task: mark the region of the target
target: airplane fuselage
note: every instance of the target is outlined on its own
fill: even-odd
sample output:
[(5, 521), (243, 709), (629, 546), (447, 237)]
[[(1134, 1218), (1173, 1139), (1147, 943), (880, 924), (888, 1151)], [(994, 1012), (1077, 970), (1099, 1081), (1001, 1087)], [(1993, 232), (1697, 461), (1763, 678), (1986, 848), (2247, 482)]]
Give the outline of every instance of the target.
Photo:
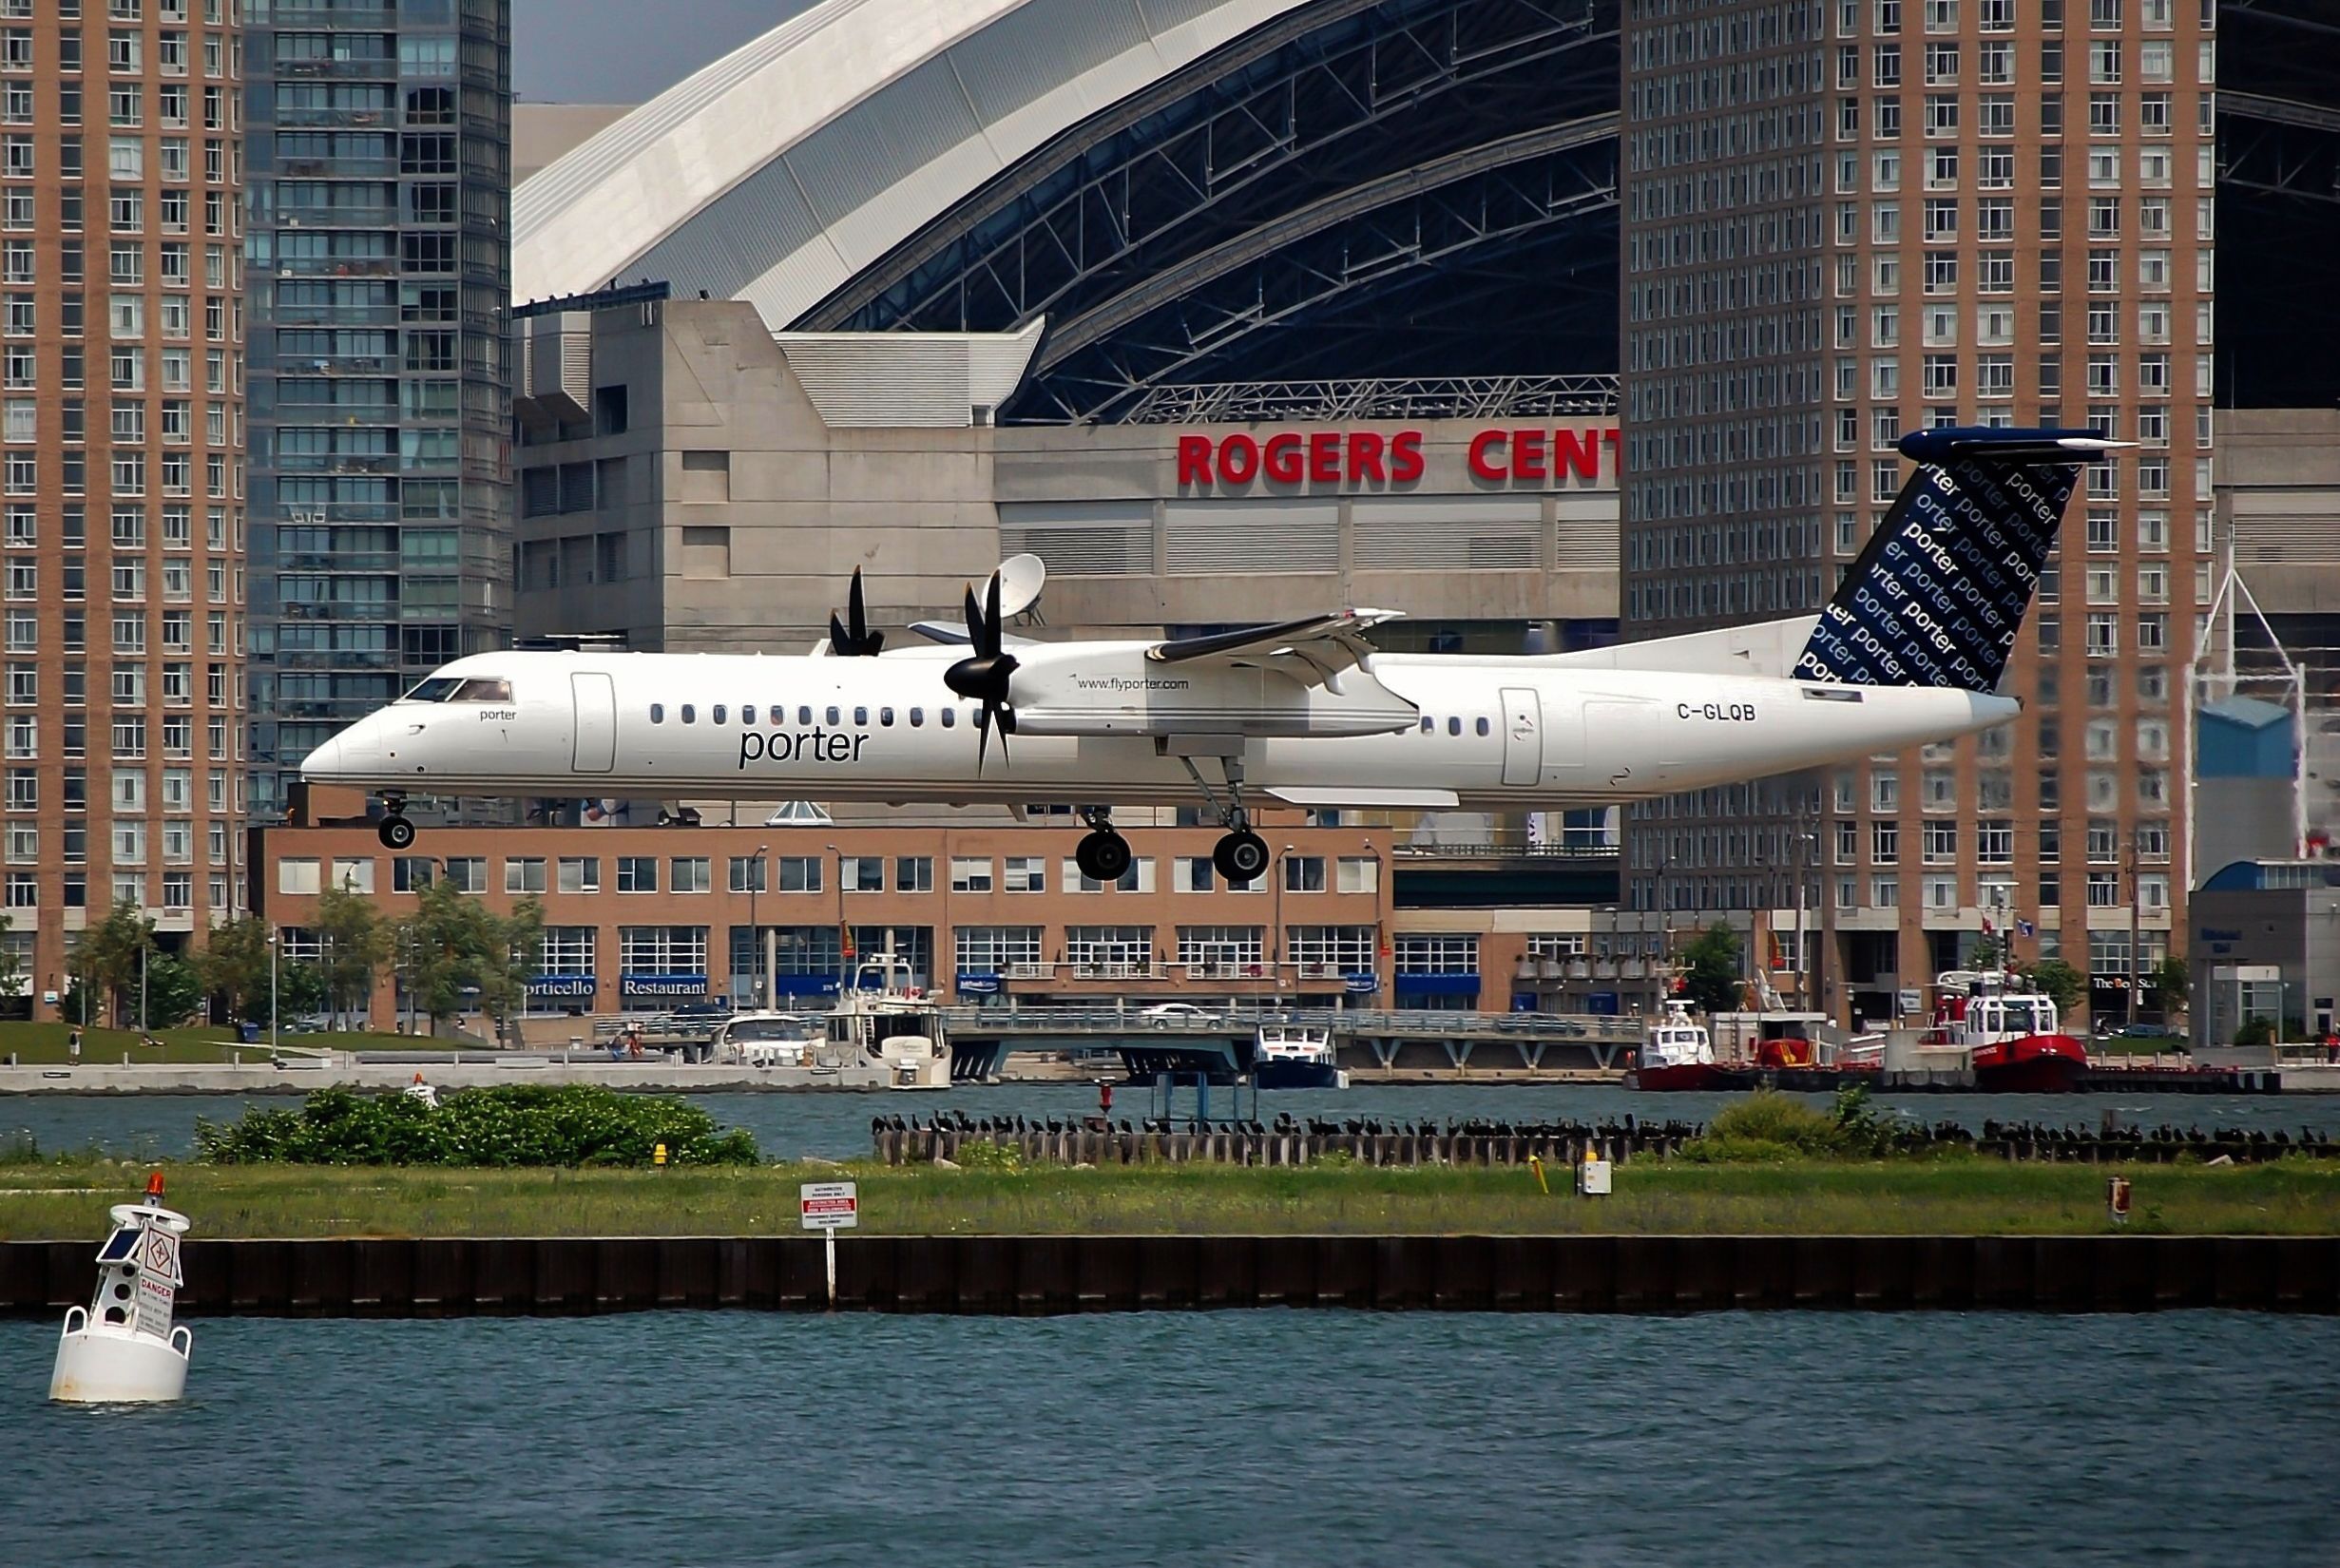
[[(1946, 688), (1851, 686), (1755, 676), (1596, 669), (1544, 659), (1374, 654), (1342, 691), (1247, 696), (1105, 658), (1094, 710), (1039, 710), (977, 767), (977, 704), (954, 696), (942, 682), (949, 649), (865, 658), (511, 652), (472, 656), (438, 672), (440, 700), (400, 700), (347, 730), (307, 759), (306, 777), (393, 794), (1125, 805), (1196, 803), (1197, 787), (1182, 757), (1239, 756), (1252, 800), (1326, 806), (1557, 807), (1614, 802), (1756, 777), (1972, 732), (2014, 717), (2019, 705), (2003, 697)], [(1033, 733), (1052, 725), (1107, 733)]]

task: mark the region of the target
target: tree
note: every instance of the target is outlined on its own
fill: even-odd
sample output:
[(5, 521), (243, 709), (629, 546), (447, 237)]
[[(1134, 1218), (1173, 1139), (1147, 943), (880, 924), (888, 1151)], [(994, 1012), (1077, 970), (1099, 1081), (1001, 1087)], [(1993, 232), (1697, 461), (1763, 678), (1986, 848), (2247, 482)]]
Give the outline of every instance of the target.
[[(326, 989), (320, 967), (313, 963), (297, 962), (280, 965), (277, 983), (278, 1005), (283, 1016), (293, 1018), (325, 1011)], [(262, 993), (261, 1011), (266, 1012), (265, 991)]]
[(135, 988), (143, 955), (154, 951), (154, 923), (128, 900), (118, 902), (100, 925), (85, 930), (70, 958), (71, 974), (93, 988), (101, 1006), (111, 1004), (116, 1026), (125, 1026), (125, 996)]
[(150, 1028), (168, 1028), (182, 1025), (203, 1006), (206, 991), (196, 965), (173, 953), (159, 953), (149, 958), (145, 979), (145, 1009)]
[(2167, 955), (2152, 970), (2148, 983), (2155, 1005), (2161, 1011), (2165, 1019), (2186, 1006), (2190, 991), (2190, 970), (2185, 961), (2174, 955)]
[(2263, 1016), (2254, 1014), (2245, 1019), (2235, 1032), (2232, 1043), (2237, 1046), (2268, 1045), (2275, 1042), (2275, 1029), (2273, 1022)]
[(324, 953), (322, 971), (328, 1008), (337, 1025), (343, 1014), (369, 1010), (376, 970), (389, 952), (389, 932), (370, 900), (345, 885), (324, 889), (317, 900), (316, 927)]
[(230, 1018), (265, 1024), (270, 1019), (270, 956), (267, 927), (263, 921), (248, 915), (230, 919), (214, 927), (197, 964), (204, 988), (221, 1001)]
[(1985, 934), (1979, 939), (1972, 951), (1969, 962), (1972, 968), (1979, 970), (1990, 970), (1998, 967), (2004, 955), (2000, 944), (1994, 935)]
[(527, 981), (535, 969), (543, 921), (541, 905), (526, 900), (508, 916), (499, 917), (443, 879), (422, 889), (414, 914), (395, 924), (393, 947), (406, 971), (409, 994), (436, 1026), (473, 1004), (496, 1022), (499, 1032), (524, 1008)]
[(0, 912), (0, 1006), (12, 1015), (17, 1011), (16, 1004), (24, 996), (27, 985), (23, 955), (12, 937), (14, 921), (12, 916)]
[(499, 1039), (509, 1039), (516, 1019), (525, 1011), (527, 981), (538, 970), (544, 910), (535, 899), (526, 899), (516, 906), (510, 914), (496, 922), (494, 944), (482, 962), (480, 985), (482, 1008), (495, 1021)]
[(1718, 921), (1687, 946), (1683, 952), (1680, 972), (1683, 993), (1693, 1004), (1706, 1013), (1736, 1011), (1740, 1004), (1740, 941), (1727, 925)]
[(2071, 965), (2060, 959), (2047, 959), (2034, 964), (2023, 972), (2022, 978), (2031, 988), (2047, 996), (2062, 1015), (2068, 1016), (2082, 1001), (2086, 988), (2084, 977)]

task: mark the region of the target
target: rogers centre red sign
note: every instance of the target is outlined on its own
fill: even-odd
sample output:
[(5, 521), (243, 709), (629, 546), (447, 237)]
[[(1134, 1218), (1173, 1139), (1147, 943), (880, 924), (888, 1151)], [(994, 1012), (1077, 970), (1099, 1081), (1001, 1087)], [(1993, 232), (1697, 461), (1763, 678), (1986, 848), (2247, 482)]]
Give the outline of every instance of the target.
[[(1391, 431), (1318, 430), (1266, 432), (1232, 431), (1222, 435), (1180, 434), (1176, 445), (1176, 485), (1237, 488), (1263, 482), (1274, 486), (1413, 485), (1426, 475), (1425, 432), (1417, 429)], [(1476, 431), (1467, 444), (1466, 462), (1473, 480), (1493, 485), (1599, 479), (1604, 468), (1613, 476), (1622, 434), (1618, 427), (1573, 428), (1490, 428)]]

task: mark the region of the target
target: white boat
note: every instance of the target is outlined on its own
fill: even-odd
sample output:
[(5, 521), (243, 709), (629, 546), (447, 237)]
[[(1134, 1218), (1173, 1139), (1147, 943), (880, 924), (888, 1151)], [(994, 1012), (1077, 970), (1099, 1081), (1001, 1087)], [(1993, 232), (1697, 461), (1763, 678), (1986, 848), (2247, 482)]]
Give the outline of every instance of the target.
[(818, 1045), (828, 1037), (819, 1018), (787, 1011), (759, 1010), (735, 1014), (718, 1026), (713, 1042), (713, 1058), (716, 1061), (763, 1067), (777, 1066), (796, 1067), (811, 1064)]
[(864, 1061), (883, 1065), (890, 1088), (948, 1089), (950, 1083), (950, 1049), (940, 1006), (921, 988), (910, 983), (912, 974), (907, 963), (889, 952), (860, 966), (825, 1022), (825, 1042), (815, 1066)]
[(1263, 1023), (1256, 1030), (1252, 1076), (1256, 1089), (1344, 1089), (1349, 1086), (1346, 1073), (1338, 1067), (1336, 1051), (1328, 1029), (1285, 1023)]
[(1689, 1004), (1681, 1000), (1667, 1000), (1662, 1017), (1647, 1025), (1639, 1063), (1643, 1069), (1708, 1065), (1716, 1063), (1709, 1029), (1694, 1020)]

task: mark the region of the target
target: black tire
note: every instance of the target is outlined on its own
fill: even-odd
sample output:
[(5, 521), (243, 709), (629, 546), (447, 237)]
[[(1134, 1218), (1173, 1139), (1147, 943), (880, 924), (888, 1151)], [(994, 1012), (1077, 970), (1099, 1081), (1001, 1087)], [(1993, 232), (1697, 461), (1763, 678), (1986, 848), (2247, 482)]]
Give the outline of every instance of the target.
[(412, 847), (416, 837), (416, 831), (411, 821), (402, 815), (392, 815), (382, 819), (377, 828), (377, 836), (382, 846), (393, 851), (403, 851)]
[(1237, 886), (1247, 886), (1266, 871), (1271, 854), (1265, 841), (1255, 832), (1244, 831), (1226, 834), (1217, 842), (1213, 853), (1214, 866), (1225, 881)]
[(1082, 837), (1076, 848), (1076, 862), (1084, 876), (1100, 883), (1117, 882), (1127, 873), (1134, 857), (1128, 842), (1118, 833), (1107, 832), (1093, 832)]

